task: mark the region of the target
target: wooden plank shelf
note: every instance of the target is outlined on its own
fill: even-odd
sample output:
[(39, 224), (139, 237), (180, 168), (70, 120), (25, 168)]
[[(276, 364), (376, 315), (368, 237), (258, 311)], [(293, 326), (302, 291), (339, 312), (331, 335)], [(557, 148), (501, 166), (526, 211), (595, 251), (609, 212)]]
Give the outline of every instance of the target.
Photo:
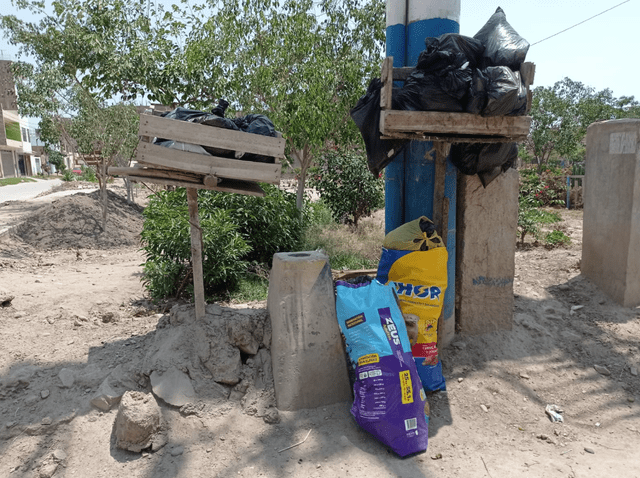
[[(440, 141), (452, 143), (493, 142), (517, 142), (525, 140), (530, 130), (531, 116), (498, 116), (488, 117), (467, 113), (430, 111), (408, 111), (392, 110), (392, 99), (393, 81), (405, 80), (413, 69), (409, 68), (393, 68), (393, 57), (386, 57), (383, 63), (381, 74), (382, 87), (381, 98), (380, 132), (383, 139), (404, 139), (428, 141)], [(530, 109), (531, 97), (529, 87), (533, 82), (535, 66), (531, 63), (524, 63), (521, 73), (527, 91), (527, 113)]]
[[(140, 114), (139, 135), (141, 139), (137, 149), (137, 164), (130, 168), (109, 167), (108, 174), (127, 176), (134, 182), (145, 182), (200, 189), (207, 189), (251, 195), (264, 196), (264, 192), (257, 183), (261, 182), (275, 184), (279, 184), (281, 172), (280, 158), (284, 158), (285, 140), (281, 137), (270, 137), (165, 118), (153, 115)], [(219, 149), (237, 153), (254, 154), (275, 158), (273, 163), (261, 162), (226, 158), (184, 151), (153, 144), (154, 137)]]

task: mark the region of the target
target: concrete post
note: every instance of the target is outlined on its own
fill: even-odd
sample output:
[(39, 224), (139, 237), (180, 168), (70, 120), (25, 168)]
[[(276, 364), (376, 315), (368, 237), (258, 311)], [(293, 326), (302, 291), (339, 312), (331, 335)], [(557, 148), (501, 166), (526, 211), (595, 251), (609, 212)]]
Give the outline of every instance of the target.
[(581, 272), (617, 302), (626, 307), (637, 307), (640, 302), (640, 119), (625, 119), (594, 123), (587, 129), (587, 144), (585, 169), (583, 239)]
[(460, 175), (458, 181), (458, 234), (456, 276), (456, 317), (461, 333), (471, 335), (481, 334), (499, 330), (510, 330), (512, 326), (514, 301), (513, 291), (515, 270), (515, 251), (518, 211), (518, 171), (510, 169), (491, 182), (485, 190), (477, 176)]
[(348, 376), (346, 359), (336, 315), (334, 288), (328, 258), (323, 252), (275, 253), (271, 272), (267, 305), (272, 327), (271, 353), (277, 405), (278, 409), (288, 411), (322, 406), (352, 399)]

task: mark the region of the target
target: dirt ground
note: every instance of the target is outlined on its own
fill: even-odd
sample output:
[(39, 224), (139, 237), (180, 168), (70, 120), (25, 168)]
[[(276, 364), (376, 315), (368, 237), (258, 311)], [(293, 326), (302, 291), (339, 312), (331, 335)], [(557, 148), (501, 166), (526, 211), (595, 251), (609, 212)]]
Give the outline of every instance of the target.
[[(640, 437), (640, 310), (618, 307), (580, 274), (582, 211), (562, 211), (566, 233), (573, 239), (570, 247), (548, 250), (540, 246), (517, 250), (513, 329), (475, 337), (459, 336), (442, 354), (447, 391), (430, 395), (430, 442), (427, 452), (401, 460), (356, 426), (346, 403), (296, 412), (267, 413), (273, 403), (265, 364), (258, 374), (257, 356), (270, 345), (263, 303), (212, 306), (209, 322), (244, 314), (266, 323), (256, 334), (253, 352), (242, 352), (241, 382), (212, 388), (194, 378), (195, 369), (188, 367), (198, 394), (191, 409), (159, 402), (166, 427), (167, 444), (155, 452), (133, 453), (115, 447), (114, 423), (118, 406), (103, 412), (89, 403), (103, 380), (116, 369), (127, 371), (132, 388), (149, 392), (148, 366), (151, 352), (164, 344), (158, 338), (177, 334), (184, 325), (174, 312), (152, 306), (146, 299), (141, 280), (143, 257), (136, 243), (128, 242), (141, 228), (140, 210), (117, 203), (118, 227), (109, 231), (109, 240), (100, 240), (90, 219), (96, 201), (79, 195), (0, 206), (0, 222), (14, 226), (25, 219), (27, 223), (0, 237), (0, 287), (16, 297), (0, 311), (0, 477), (282, 477), (574, 477), (640, 477)], [(551, 423), (544, 410), (551, 403), (563, 410), (564, 423)], [(65, 373), (74, 375), (73, 384), (64, 381)], [(306, 439), (303, 444), (281, 451)]]

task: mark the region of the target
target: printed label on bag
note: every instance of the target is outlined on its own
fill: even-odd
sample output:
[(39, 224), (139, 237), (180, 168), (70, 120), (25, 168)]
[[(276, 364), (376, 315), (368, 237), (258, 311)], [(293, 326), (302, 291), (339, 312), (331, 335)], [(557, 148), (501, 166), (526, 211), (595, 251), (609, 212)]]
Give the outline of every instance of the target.
[(349, 329), (356, 326), (366, 322), (366, 319), (364, 313), (361, 313), (346, 320), (345, 323), (346, 327)]
[(379, 355), (376, 353), (372, 354), (370, 354), (361, 356), (358, 360), (358, 365), (361, 366), (376, 363), (380, 362), (379, 361)]
[(402, 398), (402, 403), (405, 404), (413, 403), (413, 389), (411, 381), (410, 370), (406, 370), (399, 373), (400, 379)]

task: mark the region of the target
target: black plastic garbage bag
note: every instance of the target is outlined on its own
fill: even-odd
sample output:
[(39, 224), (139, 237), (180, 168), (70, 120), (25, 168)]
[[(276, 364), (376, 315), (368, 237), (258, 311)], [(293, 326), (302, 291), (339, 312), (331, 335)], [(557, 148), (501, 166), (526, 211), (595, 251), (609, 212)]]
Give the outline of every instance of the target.
[[(468, 75), (462, 74), (458, 77), (455, 73), (450, 79), (452, 84), (444, 85), (442, 79), (437, 75), (415, 69), (407, 79), (403, 88), (393, 95), (393, 109), (416, 111), (442, 111), (457, 112), (464, 111), (464, 105), (457, 96), (461, 87), (460, 82), (465, 83), (464, 90), (465, 95), (471, 79), (470, 71)], [(451, 94), (444, 88), (452, 88)]]
[[(208, 126), (263, 135), (265, 136), (276, 137), (276, 132), (275, 127), (269, 118), (263, 115), (250, 114), (240, 118), (229, 119), (214, 113), (208, 113), (201, 111), (179, 107), (161, 115), (166, 118), (202, 124)], [(246, 154), (239, 152), (207, 146), (202, 146), (206, 152), (212, 155), (225, 158), (238, 159), (257, 162), (267, 162), (272, 163), (276, 160), (272, 157), (253, 154)], [(158, 137), (154, 142), (154, 144), (169, 146), (169, 141)]]
[(472, 77), (468, 93), (468, 96), (466, 108), (466, 112), (473, 114), (481, 114), (487, 103), (487, 91), (486, 91), (489, 80), (482, 70), (476, 68), (473, 71)]
[(481, 59), (484, 51), (484, 46), (480, 40), (454, 33), (447, 33), (437, 37), (427, 37), (425, 40), (425, 49), (419, 56), (416, 68), (431, 72), (429, 73), (443, 74), (452, 69), (458, 69), (468, 62), (470, 68), (475, 68)]
[(485, 48), (483, 56), (482, 68), (490, 66), (506, 66), (515, 71), (519, 71), (521, 65), (524, 61), (530, 45), (527, 40), (520, 36), (507, 21), (504, 12), (499, 6), (496, 11), (482, 28), (474, 35), (474, 39), (480, 40)]
[(460, 100), (462, 105), (466, 104), (469, 90), (472, 79), (472, 70), (466, 67), (449, 71), (447, 74), (440, 78), (440, 83), (441, 87), (448, 95)]
[(483, 186), (485, 187), (500, 174), (516, 164), (518, 150), (517, 143), (457, 143), (452, 145), (450, 154), (452, 163), (464, 174), (471, 175), (478, 174)]
[(351, 117), (360, 131), (365, 143), (369, 170), (376, 176), (401, 152), (409, 141), (400, 139), (388, 140), (384, 140), (380, 139), (380, 91), (382, 87), (382, 81), (378, 78), (374, 78), (370, 83), (367, 91), (365, 95), (361, 97), (356, 105), (350, 112)]
[(521, 80), (520, 73), (513, 71), (507, 67), (502, 66), (500, 67), (488, 67), (483, 72), (488, 79), (487, 92), (487, 103), (481, 114), (484, 116), (513, 116), (524, 115), (526, 111), (527, 99), (527, 92)]

